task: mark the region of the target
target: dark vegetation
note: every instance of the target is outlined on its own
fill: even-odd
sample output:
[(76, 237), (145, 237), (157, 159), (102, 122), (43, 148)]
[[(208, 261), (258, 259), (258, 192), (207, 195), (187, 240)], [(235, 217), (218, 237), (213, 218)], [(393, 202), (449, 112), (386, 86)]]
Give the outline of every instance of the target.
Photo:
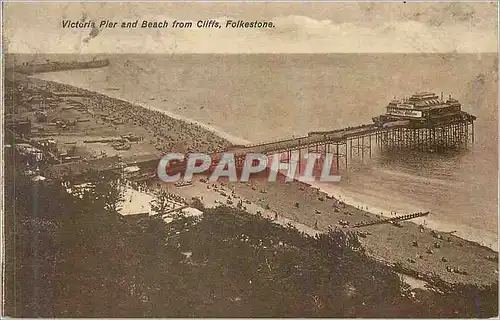
[(307, 237), (292, 227), (282, 227), (262, 218), (226, 207), (209, 210), (200, 218), (180, 218), (167, 225), (159, 218), (123, 218), (115, 212), (121, 200), (115, 177), (93, 176), (93, 188), (81, 190), (78, 197), (70, 196), (61, 185), (37, 184), (19, 175), (7, 165), (5, 225), (7, 252), (6, 314), (17, 317), (491, 317), (497, 314), (498, 298), (496, 285), (480, 290), (472, 286), (460, 286), (446, 292), (412, 290), (403, 284), (393, 270), (367, 257), (356, 236), (341, 230), (334, 230), (317, 238)]

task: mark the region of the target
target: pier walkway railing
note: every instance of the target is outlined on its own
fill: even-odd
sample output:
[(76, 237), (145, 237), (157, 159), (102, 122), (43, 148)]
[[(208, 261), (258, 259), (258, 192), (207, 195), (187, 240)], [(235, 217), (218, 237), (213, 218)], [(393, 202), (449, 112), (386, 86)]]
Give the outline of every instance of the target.
[[(367, 124), (363, 125), (328, 131), (321, 131), (311, 132), (306, 136), (297, 137), (289, 139), (277, 140), (277, 141), (261, 143), (247, 145), (230, 151), (236, 155), (244, 155), (248, 153), (254, 153), (269, 154), (306, 148), (310, 146), (320, 145), (330, 143), (344, 143), (349, 139), (355, 139), (359, 137), (363, 137), (393, 129), (394, 126), (386, 127), (373, 124)], [(402, 127), (407, 126), (407, 122), (396, 124)]]

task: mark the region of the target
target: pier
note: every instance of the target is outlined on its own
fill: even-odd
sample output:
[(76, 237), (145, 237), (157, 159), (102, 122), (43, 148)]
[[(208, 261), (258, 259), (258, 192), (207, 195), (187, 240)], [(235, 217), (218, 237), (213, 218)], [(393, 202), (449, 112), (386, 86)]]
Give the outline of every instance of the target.
[[(374, 118), (372, 123), (328, 131), (319, 131), (311, 132), (306, 136), (234, 147), (219, 153), (229, 152), (234, 154), (236, 163), (241, 166), (244, 162), (246, 154), (255, 153), (270, 155), (281, 155), (285, 159), (291, 159), (291, 151), (299, 151), (299, 159), (305, 154), (312, 152), (333, 154), (335, 165), (338, 171), (343, 167), (347, 168), (350, 161), (355, 158), (362, 159), (371, 157), (375, 148), (383, 151), (400, 150), (416, 150), (424, 152), (439, 152), (466, 148), (468, 144), (474, 142), (474, 123), (476, 117), (461, 110), (461, 104), (450, 96), (446, 101), (432, 93), (424, 92), (415, 94), (408, 99), (391, 101), (387, 107), (387, 113)], [(216, 154), (212, 159), (218, 159)], [(299, 161), (299, 171), (301, 170)]]

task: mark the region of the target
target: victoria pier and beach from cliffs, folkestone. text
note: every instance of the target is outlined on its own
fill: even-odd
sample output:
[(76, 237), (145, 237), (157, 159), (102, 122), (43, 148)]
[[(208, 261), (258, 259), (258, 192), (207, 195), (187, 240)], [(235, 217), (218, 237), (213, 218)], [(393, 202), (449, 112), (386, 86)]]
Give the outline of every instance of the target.
[(126, 28), (154, 28), (158, 29), (165, 28), (214, 28), (218, 29), (225, 28), (243, 28), (241, 29), (250, 28), (264, 29), (267, 28), (274, 28), (277, 26), (271, 21), (264, 21), (256, 20), (252, 21), (236, 20), (229, 20), (229, 19), (222, 23), (215, 19), (208, 19), (204, 20), (198, 20), (196, 23), (192, 21), (169, 20), (155, 21), (144, 20), (122, 21), (102, 20), (98, 22), (95, 22), (91, 20), (86, 21), (76, 20), (62, 20), (61, 24), (63, 28), (78, 29), (103, 29)]

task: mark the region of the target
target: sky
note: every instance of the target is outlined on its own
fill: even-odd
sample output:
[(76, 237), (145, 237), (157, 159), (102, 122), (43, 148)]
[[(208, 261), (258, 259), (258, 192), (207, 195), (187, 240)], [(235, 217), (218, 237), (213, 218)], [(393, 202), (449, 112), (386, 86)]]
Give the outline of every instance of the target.
[[(330, 53), (378, 53), (461, 52), (465, 53), (498, 52), (498, 11), (497, 2), (469, 3), (463, 2), (405, 3), (401, 2), (369, 3), (354, 2), (348, 3), (331, 2), (327, 3), (269, 3), (144, 3), (131, 2), (125, 3), (4, 3), (3, 20), (4, 51), (10, 53)], [(81, 20), (139, 21), (188, 20), (193, 21), (215, 19), (224, 24), (227, 19), (250, 21), (272, 21), (277, 27), (269, 29), (205, 29), (140, 29), (62, 29), (62, 19)]]

